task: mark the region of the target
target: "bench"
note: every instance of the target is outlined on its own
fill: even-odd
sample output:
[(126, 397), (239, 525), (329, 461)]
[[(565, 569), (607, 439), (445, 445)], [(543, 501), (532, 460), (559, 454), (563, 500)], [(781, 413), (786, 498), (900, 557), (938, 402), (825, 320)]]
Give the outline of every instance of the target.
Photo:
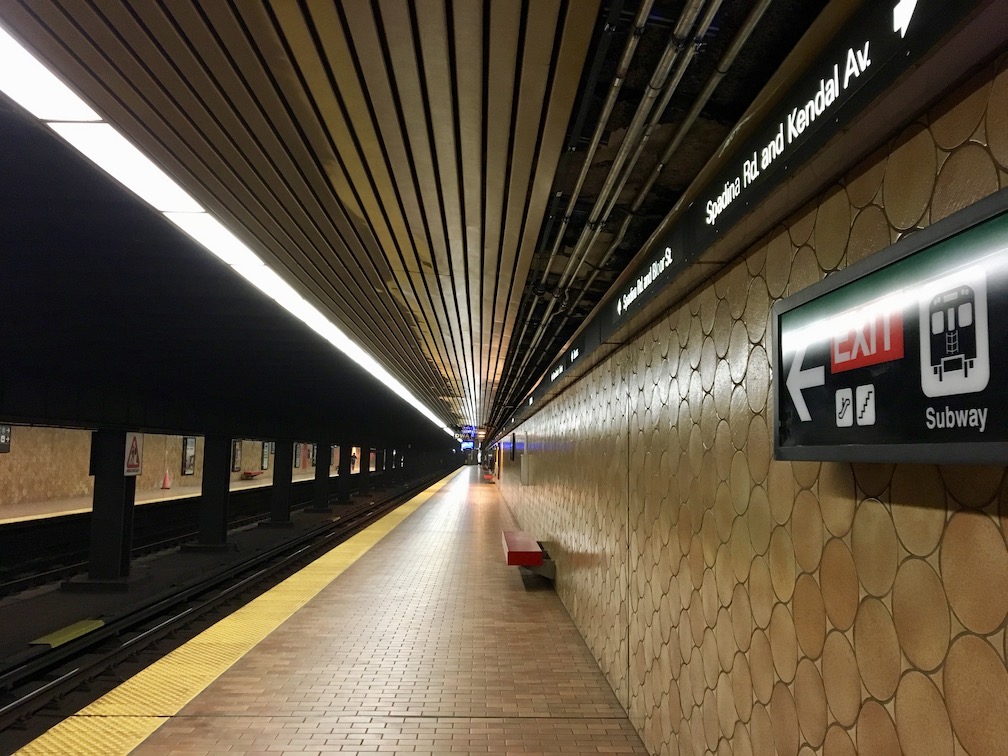
[(257, 471), (243, 471), (241, 474), (241, 480), (251, 480), (263, 474), (262, 469)]
[(555, 565), (544, 548), (528, 533), (521, 531), (502, 531), (502, 540), (506, 561), (509, 566), (517, 566), (526, 568), (551, 580), (555, 579)]

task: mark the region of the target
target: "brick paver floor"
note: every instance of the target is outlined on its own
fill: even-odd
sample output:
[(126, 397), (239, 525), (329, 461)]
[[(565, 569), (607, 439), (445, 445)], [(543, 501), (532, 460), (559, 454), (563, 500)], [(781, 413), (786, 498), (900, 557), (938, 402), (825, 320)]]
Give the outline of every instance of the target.
[(465, 468), (428, 502), (156, 732), (135, 752), (145, 754), (289, 753), (530, 754), (647, 753), (554, 591), (545, 586), (526, 588), (517, 568), (504, 565), (499, 533), (510, 524), (494, 485), (480, 482), (477, 468)]

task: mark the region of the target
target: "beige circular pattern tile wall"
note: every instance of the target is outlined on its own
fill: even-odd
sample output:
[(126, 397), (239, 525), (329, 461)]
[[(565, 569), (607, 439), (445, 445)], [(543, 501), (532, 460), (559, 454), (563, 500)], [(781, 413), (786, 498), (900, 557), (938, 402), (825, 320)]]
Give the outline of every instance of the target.
[(792, 264), (791, 273), (786, 291), (789, 296), (807, 288), (818, 281), (823, 277), (819, 265), (818, 260), (812, 247), (804, 246), (799, 248), (795, 254)]
[(889, 486), (896, 466), (889, 464), (867, 463), (856, 463), (851, 466), (857, 486), (866, 497), (880, 498)]
[(990, 70), (984, 70), (975, 75), (957, 88), (948, 99), (956, 103), (951, 107), (946, 104), (934, 109), (930, 114), (930, 131), (938, 147), (949, 152), (964, 144), (977, 129), (984, 117), (990, 93), (992, 76)]
[[(770, 387), (771, 373), (768, 355), (762, 345), (757, 345), (751, 350), (743, 385), (745, 390), (750, 408), (754, 413), (762, 413), (767, 407)], [(766, 426), (766, 421), (761, 414), (757, 414), (757, 418)]]
[(751, 716), (754, 698), (754, 689), (748, 656), (742, 651), (738, 651), (733, 662), (731, 673), (731, 683), (735, 709), (742, 722), (748, 722)]
[(849, 173), (845, 181), (848, 197), (852, 205), (856, 208), (864, 208), (875, 200), (881, 188), (885, 173), (888, 151), (886, 147), (882, 147), (860, 165)]
[(813, 662), (806, 658), (800, 661), (796, 672), (794, 697), (801, 731), (807, 743), (817, 748), (822, 745), (826, 737), (827, 721), (827, 705), (824, 685), (819, 671)]
[(946, 510), (946, 494), (938, 468), (934, 466), (910, 465), (898, 465), (894, 474), (891, 486), (891, 513), (899, 540), (910, 553), (920, 556), (926, 556), (933, 552), (939, 543), (945, 526)]
[(860, 604), (854, 626), (854, 648), (861, 679), (870, 695), (882, 701), (888, 700), (894, 693), (898, 682), (901, 664), (899, 641), (893, 621), (885, 605), (876, 598), (867, 597)]
[(898, 229), (905, 230), (914, 227), (923, 217), (930, 201), (937, 169), (936, 147), (929, 131), (920, 124), (914, 124), (906, 129), (897, 139), (887, 163), (883, 185), (883, 205), (891, 225)]
[(789, 684), (793, 681), (798, 661), (798, 647), (794, 624), (790, 613), (784, 604), (779, 603), (774, 606), (772, 613), (768, 631), (775, 672), (778, 679)]
[(845, 253), (851, 226), (851, 206), (845, 189), (840, 185), (830, 190), (820, 205), (815, 224), (814, 245), (820, 268), (827, 271), (835, 269), (840, 265)]
[(910, 558), (903, 562), (898, 571), (892, 595), (892, 612), (900, 647), (910, 663), (919, 669), (930, 671), (936, 669), (943, 661), (948, 648), (951, 630), (950, 611), (941, 579), (931, 566), (923, 560)]
[(858, 507), (852, 529), (852, 551), (859, 581), (866, 591), (874, 596), (882, 596), (888, 593), (895, 577), (897, 565), (896, 534), (892, 519), (884, 505), (876, 499), (865, 499)]
[(964, 511), (954, 514), (949, 521), (940, 551), (941, 574), (953, 611), (966, 628), (980, 634), (992, 633), (1001, 626), (1008, 612), (1008, 555), (1003, 534), (990, 517), (980, 513)]
[(898, 737), (904, 753), (926, 753), (938, 756), (954, 756), (955, 749), (950, 721), (940, 692), (930, 678), (918, 671), (909, 671), (901, 678), (895, 700), (895, 720)]
[(796, 461), (791, 463), (794, 476), (796, 481), (801, 488), (810, 489), (819, 482), (821, 467), (825, 470), (819, 461)]
[(810, 659), (817, 659), (821, 654), (825, 640), (826, 626), (826, 615), (821, 591), (815, 578), (809, 574), (801, 574), (796, 582), (793, 600), (793, 607), (796, 636), (802, 653)]
[(775, 681), (772, 650), (769, 638), (763, 630), (757, 628), (753, 634), (749, 652), (749, 668), (752, 681), (753, 694), (756, 700), (763, 704), (769, 703)]
[(881, 756), (900, 753), (900, 746), (894, 723), (887, 710), (876, 701), (868, 700), (864, 704), (858, 718), (857, 729), (857, 752), (864, 756)]
[(1008, 130), (1001, 128), (996, 128), (998, 124), (1008, 123), (1008, 55), (1001, 59), (999, 73), (994, 80), (991, 87), (986, 114), (987, 130), (987, 143), (991, 152), (1002, 168), (1008, 169)]
[(1002, 660), (991, 645), (984, 640), (970, 635), (962, 635), (954, 641), (948, 655), (943, 673), (943, 692), (954, 732), (970, 756), (991, 756), (1004, 753), (1005, 743), (1008, 743), (1008, 673)]
[(858, 212), (854, 220), (847, 249), (847, 263), (852, 264), (863, 259), (888, 246), (891, 242), (890, 229), (884, 213), (881, 208), (875, 205), (870, 205)]
[[(790, 278), (792, 261), (794, 252), (789, 234), (786, 230), (781, 230), (771, 237), (767, 246), (766, 263), (765, 269), (766, 273), (765, 279), (769, 295), (775, 299), (780, 298), (784, 293)], [(742, 314), (741, 310), (736, 313), (733, 306), (732, 310), (733, 316), (738, 317)]]
[(743, 449), (747, 438), (749, 424), (752, 414), (744, 389), (740, 386), (736, 386), (733, 391), (730, 407), (729, 421), (731, 429), (733, 445), (739, 450)]
[(789, 529), (783, 526), (778, 526), (772, 532), (768, 556), (774, 592), (778, 600), (789, 603), (793, 594), (795, 584), (796, 566), (793, 546)]
[(753, 628), (753, 618), (747, 590), (740, 581), (735, 587), (729, 609), (731, 619), (734, 638), (739, 649), (744, 652), (749, 650)]
[(734, 573), (737, 580), (741, 583), (747, 581), (751, 570), (753, 552), (749, 534), (748, 518), (739, 516), (735, 520), (730, 541), (730, 548)]
[(854, 478), (850, 465), (834, 463), (826, 463), (818, 480), (818, 495), (823, 513), (823, 521), (830, 532), (839, 537), (846, 536), (854, 522), (854, 514), (857, 502)]
[(810, 491), (804, 490), (797, 497), (790, 498), (794, 503), (791, 527), (796, 561), (801, 570), (812, 573), (819, 567), (824, 541), (823, 519), (818, 500)]
[(738, 646), (735, 640), (731, 617), (728, 608), (722, 607), (719, 611), (714, 631), (720, 669), (726, 672), (731, 672)]
[(765, 704), (759, 703), (754, 705), (750, 721), (750, 738), (753, 754), (769, 754), (774, 753), (774, 735), (769, 714)]
[[(770, 442), (770, 432), (766, 425), (766, 418), (761, 414), (756, 414), (749, 423), (749, 437), (746, 443), (746, 456), (749, 461), (749, 475), (757, 483), (763, 483), (770, 471), (770, 459), (773, 453), (772, 446)], [(785, 504), (786, 500), (779, 503), (782, 508)]]
[(935, 186), (931, 215), (931, 221), (936, 222), (972, 204), (976, 201), (997, 191), (999, 187), (999, 181), (997, 169), (993, 159), (984, 147), (976, 144), (968, 144), (954, 151), (943, 164)]
[(791, 690), (782, 682), (778, 682), (774, 687), (769, 708), (774, 744), (778, 754), (796, 754), (799, 746), (799, 732), (797, 712)]
[(842, 630), (847, 630), (853, 625), (858, 605), (858, 577), (853, 558), (847, 546), (842, 540), (834, 538), (827, 542), (823, 552), (820, 571), (820, 581), (826, 613), (832, 624)]
[(822, 671), (828, 706), (834, 718), (845, 727), (850, 727), (856, 722), (862, 699), (860, 678), (854, 649), (844, 634), (838, 631), (832, 631), (827, 636), (824, 646), (822, 662)]
[(764, 629), (768, 627), (775, 599), (769, 565), (763, 556), (757, 556), (753, 561), (749, 576), (749, 593), (754, 621), (757, 627)]
[(804, 207), (793, 215), (787, 226), (793, 246), (797, 248), (807, 243), (812, 235), (814, 229), (818, 208), (818, 200), (812, 200)]
[(747, 513), (749, 535), (754, 553), (760, 555), (766, 554), (769, 547), (773, 524), (769, 500), (765, 490), (759, 486), (755, 486), (751, 491)]
[(824, 744), (824, 751), (825, 756), (856, 756), (856, 750), (854, 744), (846, 730), (835, 724), (831, 726), (827, 732)]
[(997, 495), (1005, 475), (1004, 468), (986, 465), (957, 465), (942, 467), (940, 472), (945, 485), (955, 500), (964, 506), (972, 508), (979, 508), (989, 503)]

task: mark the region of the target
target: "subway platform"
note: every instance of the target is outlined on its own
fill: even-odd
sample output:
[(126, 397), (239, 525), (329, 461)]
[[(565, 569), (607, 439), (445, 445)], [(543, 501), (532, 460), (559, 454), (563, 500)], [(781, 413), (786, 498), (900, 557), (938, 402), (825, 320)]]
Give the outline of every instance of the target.
[(173, 754), (382, 753), (582, 754), (647, 753), (552, 587), (542, 579), (524, 580), (518, 568), (505, 566), (500, 543), (500, 530), (514, 526), (493, 485), (482, 483), (479, 468), (467, 467), (451, 475), (58, 725), (23, 749), (24, 754), (101, 753)]

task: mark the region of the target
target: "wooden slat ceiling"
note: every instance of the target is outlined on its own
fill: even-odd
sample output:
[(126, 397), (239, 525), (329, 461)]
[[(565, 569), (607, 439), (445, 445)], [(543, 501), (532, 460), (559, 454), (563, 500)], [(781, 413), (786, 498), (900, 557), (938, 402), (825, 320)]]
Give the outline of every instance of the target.
[(116, 0), (7, 0), (0, 9), (0, 20), (291, 283), (316, 304), (449, 424), (482, 424), (491, 413), (497, 391), (598, 12), (598, 0), (511, 2), (409, 2), (405, 0), (136, 1)]

